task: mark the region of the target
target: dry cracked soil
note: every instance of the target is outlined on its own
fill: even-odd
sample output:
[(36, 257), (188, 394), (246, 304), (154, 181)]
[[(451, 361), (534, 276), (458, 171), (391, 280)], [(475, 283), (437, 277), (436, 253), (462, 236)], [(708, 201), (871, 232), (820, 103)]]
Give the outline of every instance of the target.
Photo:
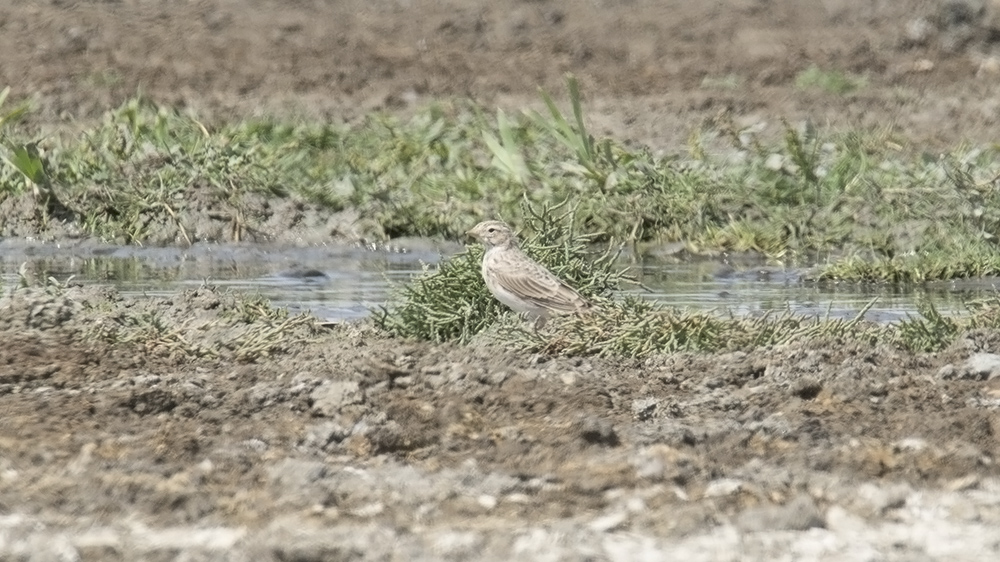
[[(724, 355), (680, 354), (640, 360), (550, 357), (518, 354), (488, 346), (440, 345), (387, 339), (362, 323), (322, 328), (305, 321), (288, 325), (289, 345), (259, 347), (279, 321), (257, 321), (254, 330), (232, 322), (233, 298), (208, 287), (158, 299), (123, 299), (107, 288), (23, 288), (0, 301), (0, 560), (829, 560), (987, 560), (1000, 558), (1000, 378), (1000, 336), (971, 332), (937, 355), (838, 341), (819, 341)], [(349, 121), (375, 109), (403, 113), (423, 102), (457, 96), (517, 109), (537, 103), (537, 86), (559, 93), (567, 70), (579, 76), (596, 131), (658, 148), (680, 147), (690, 130), (726, 114), (743, 126), (809, 118), (834, 128), (889, 126), (925, 150), (993, 139), (998, 113), (997, 7), (990, 1), (730, 0), (703, 2), (630, 0), (364, 1), (246, 0), (71, 2), (53, 0), (0, 5), (0, 84), (36, 100), (36, 119), (53, 128), (87, 121), (140, 90), (154, 99), (224, 118), (268, 111)], [(845, 95), (799, 88), (795, 77), (812, 65), (864, 77), (865, 87)], [(203, 340), (219, 343), (220, 353), (192, 353)]]

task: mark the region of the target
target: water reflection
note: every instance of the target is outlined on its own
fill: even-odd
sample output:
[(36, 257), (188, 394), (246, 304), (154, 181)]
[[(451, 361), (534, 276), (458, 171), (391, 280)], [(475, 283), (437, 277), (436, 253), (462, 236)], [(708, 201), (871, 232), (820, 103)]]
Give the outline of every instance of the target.
[[(325, 321), (361, 318), (386, 301), (391, 285), (403, 283), (462, 246), (421, 240), (400, 241), (397, 248), (371, 248), (347, 245), (303, 248), (275, 248), (246, 245), (205, 245), (184, 249), (26, 243), (8, 240), (0, 242), (0, 274), (5, 292), (16, 286), (22, 263), (35, 278), (53, 277), (61, 282), (73, 275), (75, 282), (113, 284), (126, 296), (165, 295), (207, 283), (224, 288), (255, 292), (294, 312), (309, 311)], [(648, 259), (633, 268), (633, 273), (645, 288), (625, 288), (629, 292), (684, 308), (716, 310), (744, 316), (789, 310), (799, 314), (852, 318), (877, 296), (877, 301), (865, 318), (880, 322), (897, 321), (915, 313), (917, 299), (927, 299), (943, 312), (964, 311), (963, 302), (994, 295), (997, 279), (942, 283), (903, 288), (882, 285), (820, 284), (803, 281), (804, 270), (775, 268), (760, 263), (726, 264), (715, 261), (680, 262)]]
[(16, 246), (11, 243), (0, 243), (0, 276), (6, 291), (17, 285), (22, 263), (35, 279), (51, 277), (63, 282), (72, 276), (75, 282), (113, 284), (126, 296), (161, 296), (207, 284), (260, 294), (279, 306), (288, 307), (292, 312), (311, 311), (320, 318), (332, 320), (364, 317), (372, 308), (386, 302), (390, 285), (405, 282), (427, 264), (435, 264), (442, 254), (457, 251), (459, 246), (445, 249), (428, 243), (405, 250), (356, 246), (339, 246), (300, 248), (271, 248), (256, 246), (196, 246), (186, 249), (89, 246), (63, 247), (52, 245)]
[(820, 283), (805, 280), (806, 271), (802, 269), (785, 269), (756, 265), (729, 266), (715, 261), (676, 263), (646, 261), (634, 269), (637, 279), (650, 290), (634, 289), (630, 291), (648, 299), (665, 301), (677, 306), (698, 309), (714, 309), (739, 315), (753, 315), (790, 310), (798, 314), (852, 319), (875, 298), (875, 305), (864, 315), (868, 320), (882, 322), (900, 321), (916, 313), (917, 301), (928, 301), (944, 313), (964, 312), (964, 302), (995, 295), (998, 279), (951, 282), (941, 282), (905, 287), (884, 284)]

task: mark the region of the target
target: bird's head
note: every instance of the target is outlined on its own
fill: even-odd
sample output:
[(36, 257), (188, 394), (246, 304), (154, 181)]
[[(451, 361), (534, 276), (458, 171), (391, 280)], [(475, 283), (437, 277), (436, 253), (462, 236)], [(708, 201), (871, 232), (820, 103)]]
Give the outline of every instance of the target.
[(499, 246), (516, 245), (516, 236), (509, 226), (500, 221), (485, 221), (480, 223), (465, 233), (470, 236), (474, 237), (484, 244), (487, 249)]

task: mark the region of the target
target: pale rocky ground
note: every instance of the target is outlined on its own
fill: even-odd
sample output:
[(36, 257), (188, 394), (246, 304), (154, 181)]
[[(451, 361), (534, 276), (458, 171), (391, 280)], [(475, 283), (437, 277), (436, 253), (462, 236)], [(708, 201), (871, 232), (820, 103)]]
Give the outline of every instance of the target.
[[(746, 353), (715, 355), (684, 354), (639, 360), (526, 356), (483, 345), (472, 347), (391, 341), (358, 324), (319, 329), (296, 323), (286, 348), (250, 363), (236, 358), (255, 338), (247, 327), (226, 322), (233, 298), (205, 288), (168, 298), (125, 300), (109, 289), (23, 289), (0, 301), (0, 333), (5, 344), (0, 363), (0, 509), (0, 554), (16, 560), (387, 560), (653, 560), (667, 558), (699, 560), (985, 560), (1000, 554), (1000, 481), (996, 469), (1000, 362), (996, 334), (971, 333), (941, 354), (917, 354), (841, 341), (817, 341)], [(132, 322), (156, 315), (166, 335), (133, 339)], [(178, 350), (223, 344), (216, 358), (191, 359)]]

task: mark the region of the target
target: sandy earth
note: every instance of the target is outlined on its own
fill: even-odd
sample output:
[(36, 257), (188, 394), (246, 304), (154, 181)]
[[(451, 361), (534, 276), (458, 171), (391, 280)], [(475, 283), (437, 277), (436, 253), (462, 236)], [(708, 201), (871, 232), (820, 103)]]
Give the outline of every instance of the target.
[[(318, 330), (290, 349), (250, 363), (231, 356), (195, 360), (163, 349), (102, 342), (86, 336), (94, 326), (153, 311), (176, 324), (214, 318), (225, 308), (217, 294), (205, 290), (147, 302), (122, 301), (109, 292), (23, 290), (0, 304), (0, 560), (984, 560), (1000, 558), (1000, 472), (997, 468), (1000, 386), (986, 379), (1000, 373), (998, 334), (967, 334), (946, 351), (931, 356), (833, 341), (717, 356), (680, 355), (640, 361), (522, 356), (487, 347), (440, 346), (387, 340), (360, 325)], [(144, 0), (7, 3), (0, 7), (0, 85), (36, 99), (38, 125), (63, 128), (94, 117), (137, 91), (220, 118), (267, 111), (350, 121), (374, 109), (403, 112), (434, 99), (458, 96), (513, 108), (537, 104), (537, 86), (559, 93), (567, 70), (579, 76), (597, 132), (670, 150), (684, 143), (690, 131), (728, 114), (738, 126), (808, 118), (830, 127), (891, 126), (920, 151), (996, 139), (1000, 62), (992, 56), (1000, 9), (987, 2), (873, 2), (869, 0), (570, 1), (386, 1)], [(864, 76), (867, 86), (847, 96), (795, 88), (795, 76), (811, 64)], [(239, 336), (206, 328), (177, 333), (188, 341)]]

